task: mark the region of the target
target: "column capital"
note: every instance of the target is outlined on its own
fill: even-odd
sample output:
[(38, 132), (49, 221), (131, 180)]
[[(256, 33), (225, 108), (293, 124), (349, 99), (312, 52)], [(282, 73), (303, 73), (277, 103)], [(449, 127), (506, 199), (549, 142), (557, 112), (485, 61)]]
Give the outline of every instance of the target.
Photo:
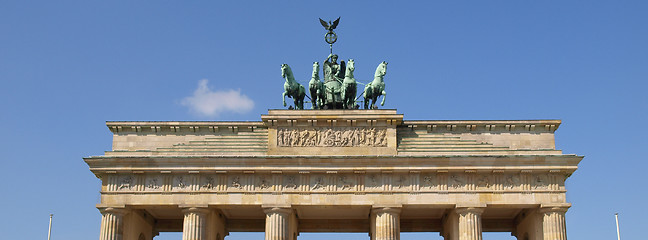
[(539, 210), (540, 213), (566, 213), (569, 207), (563, 206), (548, 206), (546, 207), (541, 207)]
[(206, 214), (210, 212), (210, 209), (206, 207), (196, 206), (183, 206), (185, 207), (181, 207), (183, 213), (189, 213), (202, 214)]
[(123, 207), (98, 207), (99, 211), (103, 214), (109, 213), (110, 214), (118, 215), (119, 216), (123, 216), (129, 213), (131, 211), (127, 208)]
[(455, 208), (455, 212), (459, 214), (470, 213), (481, 215), (484, 211), (485, 208), (481, 207), (457, 207), (459, 208)]
[(290, 207), (269, 206), (268, 206), (264, 207), (263, 208), (264, 213), (268, 214), (271, 213), (280, 213), (288, 214), (293, 212), (293, 209)]
[(381, 206), (377, 207), (372, 207), (372, 208), (371, 212), (374, 213), (378, 214), (379, 213), (383, 213), (400, 214), (401, 212), (402, 207), (388, 206)]

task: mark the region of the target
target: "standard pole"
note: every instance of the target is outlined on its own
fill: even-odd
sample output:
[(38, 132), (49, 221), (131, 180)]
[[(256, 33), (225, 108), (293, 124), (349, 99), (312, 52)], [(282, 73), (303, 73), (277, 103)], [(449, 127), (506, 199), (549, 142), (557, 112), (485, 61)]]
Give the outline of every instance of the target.
[(618, 213), (615, 213), (616, 223), (617, 232), (618, 240), (620, 240), (620, 236), (619, 225)]
[(50, 214), (49, 224), (48, 239), (49, 240), (51, 239), (51, 234), (52, 224), (52, 220), (53, 214)]

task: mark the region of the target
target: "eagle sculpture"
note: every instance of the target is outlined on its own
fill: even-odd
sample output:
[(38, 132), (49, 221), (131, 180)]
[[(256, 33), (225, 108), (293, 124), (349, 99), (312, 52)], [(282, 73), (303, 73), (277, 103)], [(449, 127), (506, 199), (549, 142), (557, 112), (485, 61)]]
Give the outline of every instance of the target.
[(338, 23), (339, 23), (340, 17), (339, 17), (332, 23), (329, 21), (328, 23), (320, 18), (319, 19), (321, 24), (324, 28), (330, 32), (337, 27)]

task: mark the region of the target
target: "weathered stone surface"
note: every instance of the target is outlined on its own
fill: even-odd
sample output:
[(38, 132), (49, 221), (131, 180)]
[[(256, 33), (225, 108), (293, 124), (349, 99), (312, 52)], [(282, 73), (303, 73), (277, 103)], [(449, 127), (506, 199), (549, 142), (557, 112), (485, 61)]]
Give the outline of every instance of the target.
[(439, 231), (448, 239), (481, 239), (481, 231), (509, 231), (523, 239), (565, 239), (564, 213), (569, 205), (566, 199), (565, 181), (577, 168), (582, 156), (565, 154), (555, 148), (554, 132), (560, 124), (560, 120), (486, 121), (407, 121), (394, 110), (271, 110), (257, 122), (107, 122), (113, 134), (113, 149), (104, 155), (84, 158), (91, 170), (102, 182), (100, 209), (112, 209), (103, 212), (102, 239), (136, 239), (140, 234), (146, 238), (159, 231), (183, 231), (188, 239), (223, 239), (229, 231), (271, 231), (266, 239), (294, 239), (300, 231), (328, 231), (369, 232), (374, 239), (399, 239), (400, 231)]

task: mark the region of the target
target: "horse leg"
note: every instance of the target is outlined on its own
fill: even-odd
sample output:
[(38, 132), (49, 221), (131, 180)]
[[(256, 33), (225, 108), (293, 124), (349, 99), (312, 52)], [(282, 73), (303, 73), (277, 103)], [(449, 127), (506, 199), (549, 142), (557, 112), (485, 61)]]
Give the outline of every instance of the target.
[(298, 103), (299, 105), (299, 109), (302, 110), (304, 109), (304, 104), (305, 92), (304, 95), (301, 96)]
[(286, 104), (285, 97), (287, 93), (287, 91), (286, 91), (282, 94), (283, 106), (286, 107)]
[(363, 97), (364, 109), (368, 109), (369, 104), (369, 100), (367, 96), (370, 94), (369, 91), (370, 84), (367, 84), (364, 89)]
[(381, 102), (381, 106), (384, 106), (385, 101), (386, 97), (386, 92), (383, 90), (382, 92), (383, 98)]
[(354, 85), (352, 89), (352, 95), (351, 93), (350, 103), (351, 109), (356, 109), (356, 101), (355, 103), (357, 92), (357, 86)]
[(318, 95), (317, 97), (317, 92), (311, 84), (309, 84), (309, 90), (311, 97), (311, 109), (316, 109), (317, 105), (317, 101)]
[(342, 86), (341, 96), (342, 100), (342, 108), (345, 109), (346, 109), (347, 101), (346, 96), (347, 86), (348, 85), (344, 84)]
[(300, 85), (299, 88), (299, 92), (298, 96), (299, 100), (299, 109), (302, 110), (304, 109), (304, 101), (306, 94), (305, 87), (302, 85)]

